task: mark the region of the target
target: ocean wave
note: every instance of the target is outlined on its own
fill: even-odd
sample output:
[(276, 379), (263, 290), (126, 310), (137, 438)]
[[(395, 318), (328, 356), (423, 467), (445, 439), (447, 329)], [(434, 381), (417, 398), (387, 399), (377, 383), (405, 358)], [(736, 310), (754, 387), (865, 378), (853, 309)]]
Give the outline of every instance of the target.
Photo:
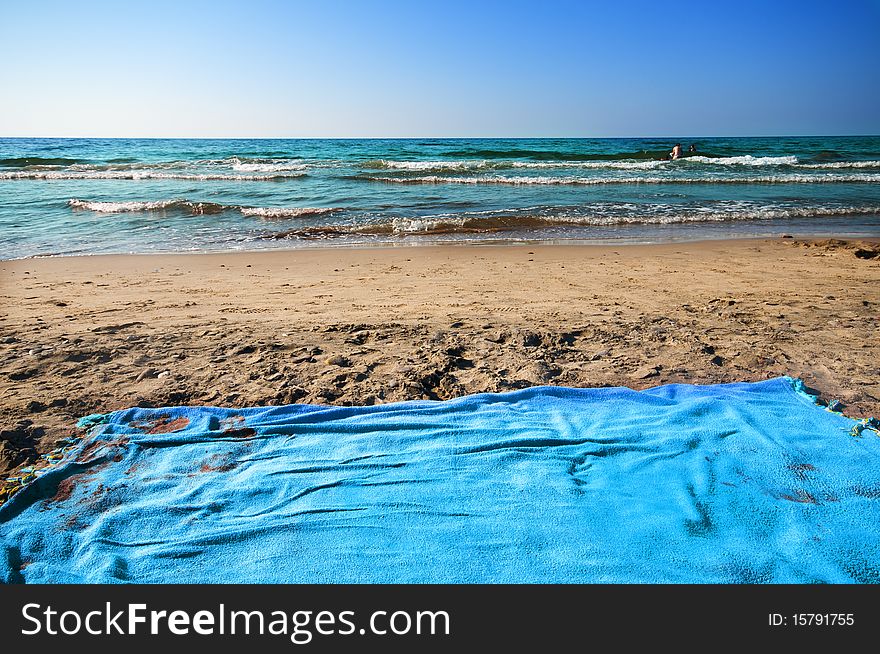
[(809, 164), (799, 164), (798, 167), (813, 169), (869, 169), (880, 168), (880, 161), (872, 160), (864, 161), (845, 161)]
[(453, 171), (488, 169), (495, 169), (508, 167), (510, 165), (503, 162), (496, 162), (472, 160), (446, 161), (399, 161), (379, 159), (361, 162), (358, 167), (366, 169), (389, 170), (418, 171)]
[(673, 207), (658, 212), (604, 213), (600, 212), (581, 215), (542, 215), (535, 213), (484, 212), (459, 216), (452, 214), (407, 218), (397, 217), (390, 220), (376, 223), (312, 226), (265, 234), (262, 239), (303, 239), (308, 240), (363, 236), (382, 237), (431, 236), (453, 234), (482, 234), (562, 227), (601, 227), (634, 224), (672, 224), (707, 222), (750, 221), (801, 218), (817, 218), (841, 216), (880, 215), (880, 206), (864, 207), (809, 207), (765, 208), (753, 206), (739, 210), (713, 210), (708, 208), (686, 211), (677, 210)]
[(342, 211), (342, 208), (288, 207), (255, 207), (176, 199), (153, 201), (90, 201), (78, 199), (70, 199), (67, 204), (75, 210), (87, 210), (99, 213), (160, 212), (172, 210), (183, 211), (194, 215), (215, 214), (227, 211), (237, 211), (247, 217), (276, 218), (295, 218), (322, 215)]
[(465, 159), (529, 159), (537, 161), (594, 161), (605, 160), (609, 161), (618, 160), (658, 160), (669, 154), (671, 147), (665, 149), (610, 153), (586, 153), (521, 149), (496, 150), (490, 149), (477, 149), (449, 151), (441, 154), (448, 157), (459, 157)]
[(338, 207), (324, 208), (300, 207), (237, 207), (243, 215), (264, 218), (293, 218), (324, 215), (341, 211), (344, 209)]
[(697, 155), (690, 155), (682, 158), (676, 161), (691, 163), (701, 163), (715, 165), (759, 166), (790, 165), (795, 165), (799, 162), (796, 156), (768, 156), (756, 157), (751, 155), (747, 155), (726, 157), (709, 157)]
[(411, 171), (416, 172), (452, 172), (486, 170), (499, 170), (519, 168), (530, 169), (566, 169), (570, 168), (591, 169), (628, 169), (641, 170), (658, 168), (668, 162), (656, 160), (634, 161), (605, 161), (559, 162), (508, 161), (471, 160), (447, 161), (412, 161), (370, 160), (362, 163), (360, 167), (370, 169)]
[(183, 210), (195, 215), (215, 214), (231, 208), (226, 205), (207, 202), (194, 202), (186, 200), (175, 199), (158, 201), (124, 201), (120, 202), (100, 201), (88, 201), (76, 199), (70, 199), (67, 204), (72, 208), (79, 210), (87, 210), (99, 213), (156, 212), (154, 211)]
[[(721, 157), (690, 154), (674, 162), (656, 157), (606, 159), (584, 154), (588, 160), (516, 160), (512, 159), (406, 160), (380, 159), (357, 161), (336, 159), (314, 160), (275, 158), (253, 159), (234, 157), (219, 159), (178, 160), (152, 162), (132, 160), (122, 160), (111, 162), (87, 162), (81, 159), (24, 157), (0, 160), (0, 180), (97, 180), (104, 179), (127, 180), (240, 181), (273, 181), (307, 176), (309, 170), (346, 167), (399, 173), (400, 178), (409, 175), (414, 182), (430, 183), (424, 177), (449, 174), (488, 173), (515, 170), (578, 171), (660, 171), (685, 177), (696, 176), (701, 170), (708, 175), (713, 169), (742, 170), (765, 168), (794, 172), (801, 169), (813, 171), (880, 170), (880, 160), (801, 163), (796, 156), (758, 156), (748, 155)], [(807, 178), (806, 182), (827, 181)], [(619, 183), (613, 177), (609, 183)]]
[[(647, 144), (650, 149), (625, 152), (610, 152), (588, 153), (552, 150), (537, 150), (513, 148), (505, 150), (487, 149), (463, 149), (444, 152), (442, 156), (473, 160), (527, 160), (552, 163), (571, 162), (657, 161), (666, 159), (672, 149), (671, 144), (667, 147), (653, 149), (658, 143)], [(777, 155), (755, 156), (751, 154), (735, 155), (726, 155), (702, 151), (695, 153), (685, 152), (677, 162), (695, 162), (718, 165), (772, 166), (777, 165), (799, 165), (799, 158), (794, 155)], [(840, 153), (823, 151), (811, 158), (820, 166), (833, 162), (841, 162), (846, 168), (851, 163), (859, 164), (862, 162), (844, 162)], [(860, 164), (852, 167), (862, 167)]]
[(120, 173), (132, 171), (153, 171), (182, 170), (201, 174), (205, 170), (230, 169), (241, 172), (262, 172), (266, 173), (307, 170), (308, 164), (287, 159), (249, 159), (232, 157), (220, 159), (204, 159), (157, 161), (142, 161), (127, 159), (97, 163), (74, 159), (48, 159), (26, 158), (0, 160), (0, 166), (24, 168), (22, 172), (43, 171), (56, 171), (60, 173), (74, 172), (79, 173), (108, 171), (114, 173)]
[(259, 161), (271, 158), (272, 159), (280, 159), (289, 160), (302, 159), (301, 155), (295, 155), (285, 150), (277, 150), (273, 151), (249, 151), (232, 153), (231, 155), (244, 161), (252, 160), (255, 161)]
[(287, 171), (299, 171), (307, 169), (308, 165), (287, 160), (244, 160), (237, 158), (232, 158), (230, 162), (234, 170), (242, 172), (258, 172), (271, 173)]
[(752, 206), (738, 210), (715, 210), (708, 207), (683, 211), (673, 206), (653, 213), (643, 211), (594, 213), (579, 215), (563, 214), (547, 216), (536, 214), (504, 215), (483, 217), (470, 215), (459, 217), (449, 214), (432, 217), (395, 219), (391, 222), (394, 233), (406, 234), (431, 233), (462, 230), (473, 232), (482, 231), (494, 232), (531, 227), (575, 226), (608, 226), (628, 224), (672, 224), (692, 222), (722, 222), (740, 220), (762, 220), (867, 215), (880, 215), (880, 206), (862, 207), (804, 207), (770, 208)]
[(10, 166), (26, 169), (22, 172), (41, 171), (76, 172), (149, 170), (167, 170), (184, 169), (210, 165), (221, 163), (217, 160), (182, 160), (160, 161), (141, 161), (130, 158), (120, 158), (103, 162), (98, 162), (76, 159), (42, 159), (38, 162), (32, 159), (7, 161), (27, 161), (32, 163)]
[(642, 184), (813, 184), (836, 183), (880, 183), (880, 174), (863, 173), (846, 175), (833, 174), (827, 175), (804, 174), (752, 176), (748, 177), (719, 177), (715, 176), (685, 177), (668, 176), (590, 177), (508, 176), (450, 177), (435, 175), (411, 177), (398, 177), (367, 175), (356, 175), (345, 177), (347, 179), (394, 184), (452, 184), (524, 186), (535, 185), (573, 185)]
[(307, 173), (300, 172), (278, 173), (259, 175), (212, 173), (175, 173), (151, 171), (126, 171), (110, 170), (98, 171), (94, 170), (84, 171), (8, 171), (0, 172), (0, 180), (98, 180), (102, 179), (115, 180), (171, 180), (194, 181), (276, 181), (306, 177)]
[(379, 159), (362, 162), (359, 167), (364, 169), (387, 170), (428, 173), (459, 172), (486, 170), (525, 169), (538, 169), (643, 170), (666, 169), (673, 170), (675, 166), (698, 164), (713, 166), (765, 167), (778, 166), (794, 167), (811, 169), (880, 168), (880, 161), (857, 161), (810, 164), (800, 163), (795, 155), (775, 156), (758, 156), (748, 155), (725, 157), (710, 157), (698, 155), (689, 155), (675, 161), (656, 159), (627, 160), (567, 161), (536, 161), (504, 160), (400, 161)]
[(564, 169), (594, 169), (647, 170), (659, 168), (668, 164), (670, 162), (659, 160), (652, 160), (632, 161), (622, 160), (620, 161), (600, 161), (578, 162), (528, 162), (516, 161), (510, 162), (510, 168), (537, 169), (551, 169), (555, 168)]

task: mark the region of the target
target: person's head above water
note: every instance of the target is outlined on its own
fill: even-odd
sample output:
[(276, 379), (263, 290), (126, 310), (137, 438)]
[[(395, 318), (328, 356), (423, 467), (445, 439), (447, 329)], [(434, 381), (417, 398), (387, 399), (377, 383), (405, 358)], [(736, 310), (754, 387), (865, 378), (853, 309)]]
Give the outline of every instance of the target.
[(688, 151), (691, 152), (696, 152), (697, 150), (695, 144), (691, 144), (689, 147)]

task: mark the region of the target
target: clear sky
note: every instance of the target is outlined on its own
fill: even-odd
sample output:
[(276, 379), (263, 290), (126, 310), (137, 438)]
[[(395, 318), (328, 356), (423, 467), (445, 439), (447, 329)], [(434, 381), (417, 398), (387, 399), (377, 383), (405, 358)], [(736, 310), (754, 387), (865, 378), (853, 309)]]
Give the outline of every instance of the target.
[(880, 0), (725, 1), (504, 1), (266, 0), (63, 2), (0, 0), (0, 136), (311, 137), (602, 136), (880, 134)]

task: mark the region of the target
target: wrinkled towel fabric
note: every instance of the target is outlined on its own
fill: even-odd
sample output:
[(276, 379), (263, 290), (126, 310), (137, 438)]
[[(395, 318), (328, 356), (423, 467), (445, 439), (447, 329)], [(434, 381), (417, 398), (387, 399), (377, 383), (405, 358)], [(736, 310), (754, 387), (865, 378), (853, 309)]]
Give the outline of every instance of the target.
[(480, 394), (442, 402), (419, 401), (364, 407), (300, 405), (242, 409), (193, 407), (125, 410), (94, 417), (87, 438), (60, 464), (21, 491), (0, 509), (0, 580), (15, 582), (872, 582), (880, 582), (880, 441), (874, 433), (849, 434), (856, 421), (821, 408), (789, 377), (760, 382), (705, 386), (667, 385), (638, 392), (624, 388), (580, 389), (544, 386), (502, 394)]

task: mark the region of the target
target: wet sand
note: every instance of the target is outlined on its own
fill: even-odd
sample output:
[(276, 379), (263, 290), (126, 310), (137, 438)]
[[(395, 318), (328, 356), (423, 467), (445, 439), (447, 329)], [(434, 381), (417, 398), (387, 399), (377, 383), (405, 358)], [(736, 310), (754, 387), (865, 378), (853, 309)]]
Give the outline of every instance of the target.
[(98, 256), (0, 261), (0, 472), (26, 464), (70, 432), (78, 416), (133, 406), (205, 404), (237, 407), (298, 402), (357, 405), (412, 399), (444, 399), (474, 392), (503, 391), (541, 384), (580, 386), (626, 385), (637, 389), (671, 382), (706, 383), (753, 381), (786, 374), (800, 377), (826, 397), (843, 400), (848, 416), (880, 415), (880, 244), (874, 242), (812, 241), (777, 239), (635, 246), (473, 246), (355, 249), (339, 248), (257, 253)]

